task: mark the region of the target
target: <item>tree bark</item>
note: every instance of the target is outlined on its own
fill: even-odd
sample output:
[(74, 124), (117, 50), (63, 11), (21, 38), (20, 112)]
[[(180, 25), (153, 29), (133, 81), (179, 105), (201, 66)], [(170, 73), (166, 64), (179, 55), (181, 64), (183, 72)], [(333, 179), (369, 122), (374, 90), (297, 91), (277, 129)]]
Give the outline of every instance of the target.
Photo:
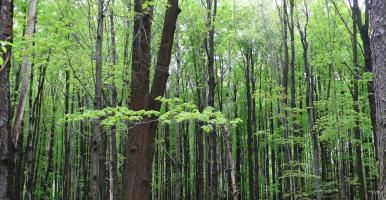
[[(181, 199), (181, 159), (180, 161), (182, 149), (181, 151), (181, 142), (182, 144), (180, 129), (180, 124), (176, 122), (175, 127), (176, 140), (176, 144), (175, 169), (176, 167), (175, 174), (176, 172), (175, 179), (175, 183), (176, 181), (175, 188), (175, 198), (173, 199), (177, 200)], [(180, 81), (180, 77), (181, 59), (181, 55), (179, 43), (179, 36), (177, 31), (175, 39), (176, 40), (175, 44), (176, 54), (176, 92), (175, 90), (176, 94), (175, 93), (176, 98), (179, 98), (180, 94), (180, 86), (179, 88)]]
[[(208, 60), (208, 86), (209, 90), (208, 97), (208, 106), (214, 108), (215, 100), (215, 90), (216, 86), (215, 79), (215, 62), (214, 55), (215, 57), (214, 40), (214, 24), (216, 16), (217, 8), (217, 0), (207, 0), (207, 18), (208, 38), (206, 38), (206, 49)], [(217, 157), (217, 134), (214, 126), (211, 132), (209, 141), (210, 161), (210, 195), (211, 199), (217, 199), (218, 193), (218, 180)]]
[(366, 200), (365, 186), (363, 170), (362, 161), (362, 152), (360, 130), (360, 123), (359, 119), (360, 115), (359, 102), (359, 93), (358, 78), (359, 74), (358, 65), (358, 59), (357, 36), (357, 28), (356, 24), (355, 15), (353, 15), (353, 36), (352, 41), (353, 55), (354, 77), (354, 84), (352, 94), (353, 96), (354, 108), (353, 108), (356, 114), (355, 118), (354, 135), (355, 141), (356, 139), (355, 145), (356, 167), (356, 172), (358, 177), (359, 185), (359, 196), (361, 200)]
[(371, 26), (373, 30), (371, 37), (372, 62), (373, 64), (375, 96), (376, 114), (376, 133), (378, 140), (376, 145), (378, 146), (378, 160), (379, 171), (378, 194), (378, 199), (386, 199), (386, 133), (386, 72), (386, 42), (384, 37), (386, 28), (386, 19), (385, 15), (386, 11), (386, 2), (382, 0), (371, 0)]
[[(155, 100), (156, 97), (163, 96), (166, 88), (166, 84), (169, 73), (169, 67), (177, 18), (180, 11), (178, 4), (178, 0), (168, 0), (168, 6), (166, 10), (161, 39), (152, 86), (150, 93), (148, 89), (149, 81), (149, 74), (151, 59), (150, 44), (151, 26), (153, 7), (149, 6), (147, 10), (143, 10), (143, 5), (146, 1), (135, 0), (135, 12), (137, 13), (134, 20), (134, 30), (132, 71), (131, 88), (131, 109), (136, 110), (145, 109), (159, 111), (161, 103)], [(152, 162), (154, 154), (154, 147), (155, 135), (158, 123), (152, 118), (144, 120), (149, 120), (153, 119), (153, 121), (136, 126), (129, 130), (127, 149), (126, 172), (126, 181), (123, 200), (139, 200), (151, 198)]]
[[(63, 174), (64, 183), (63, 192), (63, 200), (68, 200), (70, 199), (70, 195), (71, 175), (71, 165), (70, 167), (71, 159), (71, 149), (69, 131), (69, 125), (68, 121), (65, 121), (64, 124), (63, 136), (64, 140), (65, 156)], [(65, 108), (64, 115), (65, 115), (69, 114), (70, 96), (70, 71), (67, 69), (65, 72)]]
[[(0, 200), (10, 200), (12, 195), (12, 173), (13, 151), (13, 145), (11, 139), (11, 110), (10, 91), (9, 74), (11, 65), (12, 47), (9, 45), (5, 46), (7, 52), (0, 51), (0, 55), (4, 63), (0, 67), (0, 184)], [(13, 41), (13, 0), (2, 0), (0, 3), (0, 41), (6, 41), (12, 43)]]
[[(102, 128), (100, 124), (99, 125), (99, 120), (95, 120), (93, 127), (93, 134), (91, 142), (92, 148), (91, 154), (92, 160), (92, 199), (95, 200), (105, 199), (104, 192), (105, 188), (103, 188), (105, 180), (103, 176), (105, 168), (100, 168), (104, 166), (103, 160), (99, 154), (102, 154), (101, 140)], [(96, 67), (95, 71), (96, 75), (95, 84), (94, 109), (98, 110), (102, 109), (102, 56), (103, 34), (103, 29), (104, 25), (103, 21), (104, 0), (98, 0), (98, 15), (97, 22), (98, 26), (97, 30), (96, 49)]]
[[(117, 158), (116, 135), (116, 127), (112, 125), (110, 133), (110, 147), (109, 151), (110, 155), (109, 170), (109, 199), (112, 200), (117, 200), (118, 198), (117, 194), (118, 190), (117, 164)], [(110, 8), (110, 22), (111, 44), (111, 52), (113, 68), (112, 73), (113, 71), (113, 82), (111, 86), (112, 92), (112, 99), (111, 106), (116, 108), (117, 104), (117, 90), (115, 82), (116, 74), (115, 70), (117, 63), (116, 39), (116, 33), (114, 21), (114, 12), (113, 8)], [(113, 0), (112, 1), (111, 3), (113, 7), (115, 5), (115, 1)]]
[[(19, 101), (16, 109), (16, 113), (14, 123), (12, 129), (12, 141), (17, 149), (18, 140), (21, 133), (21, 126), (23, 119), (24, 112), (25, 106), (26, 93), (30, 76), (30, 57), (27, 52), (23, 55), (22, 74), (22, 80)], [(36, 20), (36, 11), (38, 0), (31, 0), (30, 2), (25, 35), (27, 41), (33, 37), (33, 33), (35, 28)], [(30, 49), (32, 44), (28, 41), (23, 50), (28, 51)]]
[(246, 83), (246, 87), (247, 109), (247, 138), (248, 160), (248, 171), (249, 196), (250, 200), (252, 200), (255, 198), (254, 191), (255, 191), (254, 184), (253, 161), (253, 141), (252, 143), (253, 137), (253, 131), (252, 110), (252, 104), (250, 82), (251, 82), (250, 77), (251, 77), (250, 72), (251, 59), (252, 49), (248, 48), (247, 48), (245, 53), (246, 67), (245, 77)]

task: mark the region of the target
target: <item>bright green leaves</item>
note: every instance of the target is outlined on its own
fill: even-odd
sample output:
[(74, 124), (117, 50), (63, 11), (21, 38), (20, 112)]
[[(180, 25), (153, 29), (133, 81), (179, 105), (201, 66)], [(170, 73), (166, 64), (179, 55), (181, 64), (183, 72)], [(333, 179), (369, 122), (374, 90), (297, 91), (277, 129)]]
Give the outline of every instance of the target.
[(5, 41), (0, 41), (0, 72), (3, 68), (3, 66), (6, 61), (7, 63), (7, 58), (5, 61), (3, 57), (7, 52), (7, 47), (6, 47), (7, 45), (12, 46), (12, 43)]
[(201, 113), (195, 104), (189, 103), (182, 103), (182, 101), (177, 98), (172, 99), (158, 98), (156, 99), (160, 101), (169, 105), (169, 111), (161, 115), (159, 119), (163, 123), (167, 123), (169, 124), (175, 122), (192, 121), (190, 120), (203, 122), (204, 125), (200, 127), (207, 133), (212, 131), (214, 127), (222, 127), (226, 125), (235, 126), (243, 121), (241, 119), (237, 118), (233, 120), (229, 120), (225, 117), (223, 113), (214, 111), (213, 107), (206, 107)]
[(94, 119), (101, 119), (101, 124), (106, 127), (110, 127), (115, 125), (121, 122), (127, 121), (134, 122), (142, 121), (144, 118), (149, 117), (147, 118), (159, 116), (159, 112), (155, 111), (144, 111), (146, 110), (135, 111), (131, 110), (126, 107), (117, 107), (113, 108), (109, 107), (101, 110), (86, 110), (85, 112), (68, 115), (67, 114), (67, 119), (70, 121), (91, 120)]
[(221, 112), (217, 112), (211, 107), (206, 107), (201, 113), (193, 103), (183, 103), (179, 98), (167, 99), (162, 97), (158, 97), (157, 100), (167, 104), (170, 109), (166, 112), (162, 114), (156, 111), (148, 111), (144, 110), (134, 111), (126, 107), (117, 107), (113, 108), (109, 107), (101, 110), (87, 110), (82, 113), (78, 113), (67, 115), (66, 119), (70, 121), (75, 121), (99, 119), (101, 120), (101, 124), (106, 127), (110, 127), (123, 122), (146, 122), (146, 118), (157, 118), (159, 122), (168, 124), (184, 122), (185, 121), (199, 121), (205, 124), (201, 127), (206, 132), (211, 132), (214, 127), (222, 127), (226, 125), (235, 126), (243, 121), (238, 118), (229, 121)]

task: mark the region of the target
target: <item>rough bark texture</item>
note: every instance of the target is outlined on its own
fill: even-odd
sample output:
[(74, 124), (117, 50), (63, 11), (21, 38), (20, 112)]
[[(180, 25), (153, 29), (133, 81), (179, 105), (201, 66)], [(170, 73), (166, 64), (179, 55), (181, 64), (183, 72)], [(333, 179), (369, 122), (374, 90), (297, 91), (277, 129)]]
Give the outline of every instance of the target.
[[(0, 200), (7, 200), (11, 199), (12, 171), (11, 162), (12, 164), (12, 145), (10, 137), (11, 131), (11, 110), (10, 93), (9, 76), (11, 52), (11, 46), (6, 45), (7, 52), (0, 51), (0, 55), (4, 61), (3, 65), (0, 65), (0, 184)], [(13, 40), (12, 30), (13, 24), (13, 0), (0, 0), (0, 41), (5, 41), (12, 42)]]
[[(215, 79), (215, 62), (214, 55), (215, 57), (214, 40), (214, 25), (217, 9), (217, 0), (207, 0), (207, 22), (208, 34), (206, 50), (208, 59), (208, 90), (209, 88), (208, 97), (208, 106), (214, 108), (215, 100), (215, 90), (216, 86)], [(217, 199), (218, 193), (218, 180), (217, 157), (217, 134), (214, 127), (211, 132), (209, 141), (210, 161), (210, 182), (209, 180), (210, 188), (210, 195), (211, 199)]]
[(377, 147), (378, 145), (379, 171), (378, 196), (379, 199), (386, 199), (386, 42), (385, 38), (386, 30), (386, 2), (383, 0), (372, 0), (371, 7), (371, 25), (373, 29), (371, 39), (372, 61), (374, 69), (374, 83), (375, 91), (376, 113), (376, 126), (377, 124), (376, 132), (378, 139)]
[[(143, 109), (150, 110), (160, 110), (161, 103), (155, 100), (155, 98), (164, 94), (169, 73), (169, 67), (177, 18), (180, 11), (178, 4), (178, 0), (169, 0), (165, 15), (161, 39), (151, 91), (149, 92), (149, 73), (151, 60), (150, 43), (152, 12), (153, 8), (150, 6), (143, 10), (143, 2), (140, 0), (135, 0), (134, 9), (137, 14), (134, 21), (133, 57), (132, 66), (131, 97), (130, 108), (134, 110), (139, 110)], [(123, 197), (126, 200), (139, 200), (151, 198), (152, 162), (154, 154), (154, 143), (158, 122), (154, 121), (145, 123), (129, 128), (127, 151), (126, 169), (125, 173), (126, 181)], [(153, 120), (151, 118), (144, 120)]]
[[(93, 129), (93, 134), (91, 143), (92, 147), (92, 156), (91, 154), (92, 160), (92, 199), (95, 200), (103, 199), (105, 198), (103, 190), (105, 189), (101, 183), (105, 181), (102, 172), (106, 169), (102, 168), (101, 170), (101, 162), (103, 162), (99, 154), (102, 151), (100, 145), (100, 140), (102, 128), (96, 119)], [(96, 72), (95, 70), (96, 75), (95, 84), (94, 109), (98, 110), (102, 109), (102, 55), (103, 33), (103, 14), (104, 0), (98, 0), (98, 23), (96, 45)]]

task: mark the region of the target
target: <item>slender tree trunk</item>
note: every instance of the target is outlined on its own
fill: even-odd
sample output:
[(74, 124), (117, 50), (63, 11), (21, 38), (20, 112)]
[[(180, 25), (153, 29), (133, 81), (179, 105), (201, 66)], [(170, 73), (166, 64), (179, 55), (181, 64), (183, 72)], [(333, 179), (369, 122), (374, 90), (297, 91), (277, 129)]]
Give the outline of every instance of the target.
[[(202, 123), (200, 122), (196, 122), (195, 127), (195, 133), (196, 131), (195, 138), (195, 184), (196, 192), (195, 194), (196, 200), (200, 200), (204, 198), (204, 192), (203, 188), (204, 182), (204, 178), (203, 174), (204, 168), (203, 162), (204, 158), (203, 159), (204, 154), (203, 139), (203, 132), (202, 127), (201, 129)], [(193, 53), (193, 60), (195, 72), (195, 83), (200, 87), (196, 87), (197, 104), (200, 111), (204, 110), (205, 102), (205, 96), (203, 93), (202, 81), (200, 78), (200, 74), (199, 74), (197, 56), (195, 50)]]
[[(109, 177), (109, 199), (112, 200), (117, 200), (118, 198), (118, 188), (117, 165), (117, 158), (116, 135), (116, 128), (114, 125), (112, 128), (111, 126), (110, 137), (110, 147), (109, 151), (110, 155), (109, 172), (110, 179)], [(115, 78), (116, 74), (115, 70), (117, 63), (116, 39), (116, 33), (114, 21), (114, 12), (113, 8), (110, 8), (110, 21), (111, 43), (111, 52), (113, 68), (113, 82), (111, 88), (112, 86), (112, 101), (111, 106), (116, 108), (117, 104), (117, 91), (115, 82)], [(111, 2), (112, 6), (116, 5), (114, 0)]]
[[(241, 175), (242, 177), (241, 170), (241, 147), (242, 139), (240, 129), (239, 127), (235, 127), (236, 131), (236, 155), (235, 172), (235, 176), (236, 180), (237, 188), (242, 188)], [(234, 118), (238, 118), (238, 114), (237, 97), (237, 88), (236, 83), (233, 83), (233, 106)], [(241, 199), (241, 191), (238, 191), (238, 199)]]
[[(282, 124), (284, 127), (283, 138), (285, 143), (283, 144), (284, 150), (284, 168), (286, 173), (290, 171), (290, 166), (292, 158), (292, 152), (289, 139), (289, 130), (288, 119), (289, 115), (287, 107), (288, 105), (288, 75), (289, 61), (288, 40), (288, 29), (287, 31), (288, 23), (287, 0), (283, 0), (283, 37), (284, 55), (283, 76), (283, 80), (282, 85), (284, 88), (284, 96), (282, 101), (283, 107), (284, 116), (282, 119)], [(288, 176), (284, 178), (284, 187), (285, 195), (287, 199), (292, 197), (291, 192), (291, 178)]]
[[(25, 107), (26, 92), (28, 87), (28, 83), (30, 78), (30, 56), (26, 52), (23, 57), (22, 72), (22, 80), (20, 93), (19, 97), (19, 101), (16, 109), (16, 113), (14, 123), (12, 129), (12, 143), (17, 146), (19, 137), (22, 131), (21, 128), (21, 124), (23, 120), (23, 116)], [(29, 6), (29, 10), (28, 14), (27, 21), (25, 36), (27, 41), (33, 37), (33, 33), (35, 28), (36, 20), (36, 11), (38, 0), (31, 0)], [(24, 50), (27, 51), (31, 48), (31, 42), (27, 42)]]
[[(214, 109), (215, 103), (215, 90), (216, 86), (215, 79), (215, 62), (214, 58), (215, 54), (214, 43), (214, 25), (217, 9), (217, 0), (207, 0), (207, 26), (209, 31), (206, 46), (206, 50), (208, 58), (208, 86), (209, 90), (208, 97), (208, 106), (213, 107)], [(217, 199), (218, 193), (218, 180), (217, 157), (217, 136), (216, 131), (214, 126), (211, 132), (209, 142), (210, 164), (210, 182), (209, 180), (210, 188), (210, 195), (211, 199)]]
[[(308, 47), (307, 32), (307, 28), (309, 17), (308, 9), (307, 4), (305, 4), (306, 18), (306, 23), (303, 30), (298, 21), (298, 30), (300, 35), (303, 48), (303, 60), (304, 68), (306, 75), (306, 100), (307, 114), (309, 126), (309, 130), (311, 134), (312, 147), (313, 155), (313, 173), (315, 176), (319, 176), (319, 166), (320, 168), (319, 161), (319, 150), (318, 133), (314, 130), (314, 126), (316, 117), (316, 113), (314, 107), (314, 88), (315, 86), (311, 67), (308, 60)], [(316, 198), (320, 200), (321, 196), (319, 191), (320, 189), (320, 183), (319, 179), (314, 179), (314, 189), (316, 192)], [(327, 148), (322, 148), (325, 149)]]
[(355, 17), (354, 15), (353, 24), (353, 36), (352, 40), (353, 48), (353, 54), (354, 76), (354, 82), (353, 93), (354, 109), (356, 113), (355, 119), (354, 136), (354, 137), (357, 142), (355, 142), (355, 150), (356, 162), (357, 166), (356, 171), (359, 181), (359, 196), (361, 200), (365, 200), (366, 196), (364, 178), (362, 160), (362, 149), (361, 144), (360, 127), (359, 114), (360, 116), (359, 103), (359, 97), (358, 76), (359, 76), (358, 71), (358, 60), (357, 37), (357, 27)]
[[(34, 71), (34, 64), (31, 65), (30, 76), (29, 90), (28, 107), (29, 114), (28, 117), (28, 129), (27, 142), (25, 152), (26, 156), (27, 172), (27, 179), (26, 190), (25, 199), (29, 200), (33, 198), (32, 194), (34, 167), (33, 153), (34, 149), (33, 147), (34, 141), (34, 126), (36, 126), (35, 121), (35, 108), (33, 105), (33, 93)], [(22, 169), (24, 170), (25, 165)]]
[[(175, 124), (176, 143), (176, 147), (175, 168), (176, 168), (175, 173), (176, 173), (175, 178), (175, 183), (176, 181), (175, 188), (175, 198), (173, 199), (177, 200), (181, 199), (181, 163), (182, 163), (180, 159), (182, 150), (181, 146), (182, 140), (181, 141), (180, 124), (178, 123)], [(176, 69), (176, 95), (175, 93), (176, 98), (179, 98), (180, 94), (180, 86), (179, 88), (180, 80), (180, 75), (181, 59), (181, 55), (179, 43), (179, 36), (177, 31), (176, 33), (175, 41), (176, 57), (176, 64), (177, 62)]]
[[(63, 175), (64, 183), (63, 196), (63, 200), (68, 200), (70, 199), (70, 195), (71, 175), (71, 165), (70, 167), (71, 159), (71, 149), (69, 131), (69, 125), (67, 121), (65, 121), (64, 124), (64, 128), (63, 132), (65, 151), (64, 170)], [(70, 94), (70, 71), (66, 69), (65, 74), (65, 82), (66, 80), (65, 87), (65, 109), (64, 113), (65, 115), (69, 114)]]
[(54, 168), (53, 162), (54, 156), (55, 132), (56, 133), (55, 128), (56, 130), (56, 116), (55, 118), (57, 108), (56, 107), (55, 103), (57, 100), (53, 88), (51, 93), (52, 97), (52, 113), (51, 122), (52, 122), (51, 126), (49, 139), (47, 151), (47, 163), (45, 177), (43, 185), (43, 195), (44, 193), (43, 199), (47, 199), (50, 195), (50, 187), (52, 187), (52, 183), (49, 179), (51, 173), (53, 172)]
[[(92, 149), (91, 154), (92, 152), (92, 199), (95, 200), (105, 199), (104, 192), (105, 188), (103, 188), (105, 180), (103, 176), (103, 172), (105, 169), (100, 167), (104, 166), (104, 162), (102, 165), (101, 163), (104, 159), (101, 158), (102, 154), (101, 140), (100, 140), (103, 130), (99, 123), (99, 120), (95, 120), (93, 127), (93, 134), (91, 142)], [(98, 110), (102, 109), (102, 55), (103, 33), (103, 29), (104, 25), (103, 21), (104, 0), (98, 0), (98, 26), (97, 30), (96, 51), (96, 69), (95, 71), (96, 75), (95, 84), (94, 109)]]
[(251, 77), (250, 72), (251, 58), (252, 50), (248, 48), (247, 49), (245, 54), (246, 58), (246, 72), (245, 77), (246, 83), (246, 87), (247, 109), (247, 130), (248, 134), (247, 138), (248, 158), (248, 171), (249, 183), (248, 181), (249, 187), (249, 196), (250, 200), (254, 200), (255, 196), (254, 194), (255, 190), (254, 185), (253, 161), (252, 152), (253, 154), (253, 145), (252, 141), (253, 133), (252, 109), (251, 93), (250, 82), (251, 82), (250, 77)]

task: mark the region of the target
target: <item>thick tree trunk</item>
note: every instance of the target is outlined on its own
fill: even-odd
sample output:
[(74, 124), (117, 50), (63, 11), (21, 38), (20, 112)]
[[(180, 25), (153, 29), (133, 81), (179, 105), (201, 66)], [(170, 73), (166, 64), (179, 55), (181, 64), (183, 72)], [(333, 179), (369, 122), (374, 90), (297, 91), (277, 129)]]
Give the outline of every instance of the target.
[(373, 64), (375, 96), (376, 114), (376, 133), (378, 140), (376, 145), (378, 146), (379, 171), (378, 194), (378, 199), (386, 199), (386, 133), (386, 72), (386, 43), (385, 39), (386, 21), (386, 2), (382, 0), (372, 0), (371, 5), (371, 26), (373, 29), (371, 39), (372, 61)]
[[(131, 109), (136, 110), (146, 109), (147, 110), (160, 110), (161, 103), (155, 100), (155, 98), (164, 94), (169, 73), (169, 67), (177, 18), (180, 11), (178, 4), (178, 0), (169, 0), (165, 16), (158, 56), (155, 68), (154, 78), (150, 94), (148, 89), (149, 81), (149, 73), (151, 60), (150, 43), (152, 12), (153, 8), (150, 6), (143, 10), (143, 2), (139, 0), (135, 0), (135, 11), (137, 14), (134, 21), (133, 60), (132, 66), (131, 103)], [(154, 141), (158, 123), (151, 117), (152, 122), (144, 123), (134, 127), (129, 130), (127, 149), (126, 172), (126, 181), (123, 198), (125, 200), (139, 200), (151, 198), (152, 162), (154, 154)]]
[[(10, 96), (9, 73), (11, 65), (10, 60), (11, 62), (12, 49), (10, 45), (8, 45), (4, 48), (6, 48), (7, 52), (1, 52), (3, 63), (0, 67), (0, 184), (0, 200), (10, 200), (12, 193), (12, 178), (13, 146), (11, 140), (11, 105)], [(2, 0), (0, 3), (0, 41), (6, 41), (12, 43), (13, 41), (13, 0)]]

